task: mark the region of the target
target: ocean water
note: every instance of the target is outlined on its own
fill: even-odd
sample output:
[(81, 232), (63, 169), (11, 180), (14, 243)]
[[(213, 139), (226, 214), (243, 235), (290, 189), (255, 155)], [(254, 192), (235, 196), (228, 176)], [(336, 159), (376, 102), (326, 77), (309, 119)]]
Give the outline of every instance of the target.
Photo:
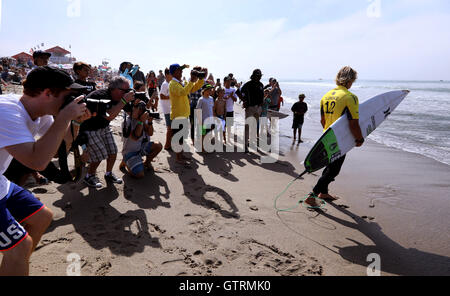
[[(428, 81), (370, 81), (358, 80), (350, 90), (357, 95), (361, 103), (377, 95), (394, 90), (409, 90), (410, 94), (392, 114), (369, 138), (379, 143), (406, 151), (420, 154), (446, 164), (450, 166), (450, 82)], [(291, 114), (290, 110), (292, 105), (298, 101), (298, 95), (303, 92), (306, 96), (305, 101), (308, 105), (310, 110), (306, 117), (306, 121), (313, 121), (320, 127), (320, 101), (324, 94), (337, 85), (332, 81), (320, 80), (315, 81), (279, 81), (285, 101), (285, 105), (280, 111)], [(292, 136), (291, 124), (293, 118), (282, 120), (282, 136)]]

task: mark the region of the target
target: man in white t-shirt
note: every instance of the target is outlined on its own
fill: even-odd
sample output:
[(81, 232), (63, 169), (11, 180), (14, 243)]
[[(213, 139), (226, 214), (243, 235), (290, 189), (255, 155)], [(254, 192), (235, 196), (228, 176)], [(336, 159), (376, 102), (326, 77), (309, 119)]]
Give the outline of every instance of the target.
[(171, 108), (169, 88), (169, 84), (172, 79), (172, 75), (167, 67), (165, 70), (165, 80), (161, 86), (160, 93), (160, 105), (162, 109), (165, 119), (167, 128), (166, 139), (166, 143), (164, 147), (165, 150), (171, 150), (171, 144), (172, 136), (171, 123), (172, 123), (170, 115), (171, 113)]
[[(234, 105), (237, 101), (239, 97), (238, 97), (236, 93), (237, 89), (231, 86), (231, 85), (233, 81), (233, 77), (228, 76), (224, 78), (224, 85), (225, 93), (224, 98), (226, 101), (226, 125), (226, 132), (228, 136), (227, 135), (228, 138), (231, 134), (231, 128), (234, 124)], [(230, 139), (227, 139), (227, 143), (228, 141)]]
[[(4, 177), (4, 173), (8, 167), (13, 157), (26, 166), (37, 171), (43, 171), (48, 165), (56, 153), (66, 134), (70, 133), (69, 128), (71, 121), (79, 122), (90, 117), (85, 104), (79, 104), (82, 97), (76, 99), (60, 111), (67, 96), (71, 94), (71, 88), (78, 87), (66, 72), (48, 67), (39, 67), (29, 73), (24, 85), (24, 93), (22, 97), (11, 95), (0, 96), (0, 250), (3, 254), (3, 258), (0, 268), (0, 276), (7, 275), (29, 275), (29, 258), (39, 242), (43, 234), (51, 223), (54, 214), (29, 192), (12, 183)], [(35, 141), (35, 136), (42, 136), (39, 140)]]

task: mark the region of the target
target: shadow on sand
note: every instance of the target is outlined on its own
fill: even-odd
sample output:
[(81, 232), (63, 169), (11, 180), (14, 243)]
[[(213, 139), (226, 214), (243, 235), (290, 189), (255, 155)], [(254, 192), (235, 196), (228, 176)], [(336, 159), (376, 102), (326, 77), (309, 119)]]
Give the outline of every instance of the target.
[[(311, 238), (304, 235), (290, 226), (284, 221), (279, 212), (277, 214), (282, 223), (292, 231), (297, 234), (336, 254), (340, 255), (345, 260), (364, 267), (368, 267), (373, 261), (368, 261), (369, 254), (378, 254), (381, 259), (381, 271), (390, 274), (409, 276), (446, 276), (450, 275), (450, 258), (448, 257), (425, 252), (411, 248), (405, 248), (384, 234), (379, 224), (373, 222), (369, 222), (346, 209), (333, 203), (327, 203), (338, 211), (352, 218), (355, 222), (350, 222), (331, 215), (326, 210), (317, 210), (317, 216), (308, 218), (308, 221), (328, 230), (336, 230), (335, 222), (345, 227), (357, 230), (363, 234), (373, 242), (373, 245), (366, 245), (350, 238), (345, 238), (356, 245), (348, 247), (327, 246)], [(318, 220), (319, 217), (326, 217), (326, 221)], [(302, 212), (289, 212), (293, 214), (306, 214)]]
[(147, 245), (155, 248), (161, 248), (159, 239), (155, 238), (150, 235), (149, 223), (144, 210), (131, 210), (122, 214), (110, 204), (120, 196), (114, 184), (100, 190), (89, 189), (89, 194), (85, 197), (81, 192), (85, 185), (70, 185), (58, 186), (58, 190), (63, 194), (62, 198), (52, 204), (65, 212), (65, 217), (52, 222), (47, 232), (50, 232), (61, 226), (69, 225), (73, 225), (75, 229), (91, 247), (97, 250), (108, 248), (113, 254), (127, 256), (131, 256), (136, 253), (142, 253)]
[(239, 211), (237, 207), (234, 203), (231, 196), (227, 192), (220, 188), (215, 186), (206, 184), (202, 176), (198, 173), (199, 165), (198, 161), (192, 158), (188, 165), (181, 165), (176, 163), (174, 154), (167, 159), (171, 170), (172, 171), (177, 174), (183, 186), (184, 195), (194, 204), (201, 206), (208, 209), (213, 209), (222, 215), (222, 217), (229, 219), (239, 219)]

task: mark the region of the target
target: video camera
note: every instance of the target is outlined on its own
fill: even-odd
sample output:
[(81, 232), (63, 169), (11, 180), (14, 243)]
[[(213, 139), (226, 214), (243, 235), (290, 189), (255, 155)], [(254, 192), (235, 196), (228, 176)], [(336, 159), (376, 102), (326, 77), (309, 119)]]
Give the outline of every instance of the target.
[(205, 79), (208, 72), (208, 69), (197, 66), (196, 68), (195, 66), (191, 72), (191, 75), (199, 78), (200, 79)]

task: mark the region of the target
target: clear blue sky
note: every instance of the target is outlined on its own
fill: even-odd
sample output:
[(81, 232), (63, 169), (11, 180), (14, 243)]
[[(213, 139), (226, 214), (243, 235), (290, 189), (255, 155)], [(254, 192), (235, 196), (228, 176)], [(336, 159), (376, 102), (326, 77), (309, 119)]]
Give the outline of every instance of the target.
[(0, 56), (10, 56), (23, 51), (27, 52), (37, 44), (45, 43), (45, 49), (58, 45), (68, 48), (71, 44), (73, 54), (77, 59), (100, 65), (103, 58), (108, 58), (116, 69), (123, 60), (140, 64), (144, 71), (161, 69), (175, 62), (207, 66), (218, 78), (231, 72), (245, 80), (254, 68), (261, 68), (266, 75), (286, 79), (331, 79), (342, 65), (350, 65), (359, 70), (361, 79), (384, 79), (423, 80), (450, 79), (450, 0), (318, 0), (314, 1), (292, 0), (271, 1), (261, 0), (196, 1), (90, 0), (1, 0)]

